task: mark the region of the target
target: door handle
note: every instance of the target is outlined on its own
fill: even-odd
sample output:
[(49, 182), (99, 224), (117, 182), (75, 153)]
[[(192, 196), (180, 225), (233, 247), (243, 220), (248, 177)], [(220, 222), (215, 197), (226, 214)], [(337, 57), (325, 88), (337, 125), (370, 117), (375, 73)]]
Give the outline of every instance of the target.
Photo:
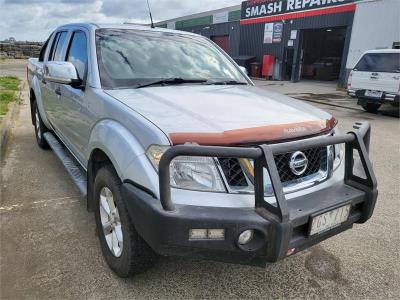
[(59, 96), (61, 96), (61, 90), (62, 89), (58, 88), (56, 90), (55, 88), (55, 93)]

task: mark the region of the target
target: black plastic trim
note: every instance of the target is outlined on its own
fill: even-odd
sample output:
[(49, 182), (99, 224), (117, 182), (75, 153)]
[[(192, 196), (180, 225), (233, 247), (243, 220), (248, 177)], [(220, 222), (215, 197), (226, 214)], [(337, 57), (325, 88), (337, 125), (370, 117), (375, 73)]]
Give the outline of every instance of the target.
[[(240, 264), (264, 266), (268, 263), (275, 262), (286, 257), (288, 249), (293, 248), (298, 252), (332, 236), (352, 227), (354, 223), (361, 219), (361, 212), (354, 209), (346, 222), (335, 228), (324, 233), (309, 237), (305, 231), (303, 235), (293, 229), (300, 229), (308, 224), (310, 216), (349, 203), (355, 208), (367, 200), (366, 193), (351, 187), (341, 184), (327, 188), (317, 193), (289, 200), (288, 205), (290, 213), (290, 220), (286, 223), (282, 223), (266, 214), (267, 211), (249, 208), (232, 208), (204, 207), (185, 205), (177, 205), (173, 212), (164, 210), (159, 200), (130, 183), (123, 183), (122, 188), (122, 194), (133, 222), (137, 231), (156, 253), (161, 255), (174, 256), (181, 256)], [(225, 238), (216, 240), (189, 240), (189, 229), (225, 229)], [(251, 228), (259, 232), (258, 241), (249, 247), (242, 247), (238, 245), (237, 240), (240, 233)]]
[[(273, 242), (267, 245), (267, 260), (273, 262), (286, 257), (293, 231), (293, 227), (298, 219), (292, 219), (291, 210), (286, 199), (274, 159), (274, 155), (317, 147), (322, 147), (344, 143), (346, 147), (345, 156), (345, 174), (343, 187), (352, 188), (356, 191), (364, 193), (361, 215), (355, 222), (362, 223), (368, 220), (372, 215), (378, 194), (377, 183), (368, 154), (370, 138), (370, 125), (366, 122), (359, 122), (354, 124), (354, 130), (344, 135), (330, 136), (324, 136), (289, 142), (269, 145), (265, 144), (258, 147), (221, 147), (186, 145), (172, 147), (163, 154), (159, 166), (160, 203), (165, 211), (172, 214), (178, 211), (171, 198), (170, 175), (170, 163), (176, 156), (194, 156), (244, 158), (254, 159), (255, 212), (269, 222), (268, 236)], [(264, 188), (263, 171), (264, 167), (268, 170), (276, 200), (276, 205), (271, 205), (264, 200)], [(354, 150), (358, 151), (366, 178), (360, 178), (353, 173), (354, 157)], [(298, 199), (298, 203), (307, 203), (307, 199), (313, 199), (314, 193)], [(338, 204), (346, 197), (342, 194), (342, 198), (337, 199), (333, 206)], [(332, 206), (325, 205), (321, 210)], [(313, 205), (319, 202), (312, 201)]]

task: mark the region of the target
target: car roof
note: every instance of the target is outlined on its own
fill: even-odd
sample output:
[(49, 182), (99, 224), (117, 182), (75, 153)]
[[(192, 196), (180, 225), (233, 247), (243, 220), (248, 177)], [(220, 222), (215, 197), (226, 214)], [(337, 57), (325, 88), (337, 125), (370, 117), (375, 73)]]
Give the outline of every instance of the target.
[(373, 53), (400, 53), (400, 49), (378, 49), (376, 50), (371, 50), (364, 52), (364, 54)]
[(156, 27), (157, 28), (151, 28), (150, 25), (144, 25), (127, 23), (121, 24), (112, 24), (90, 23), (72, 23), (70, 24), (66, 24), (61, 26), (57, 28), (57, 30), (66, 29), (71, 29), (79, 27), (87, 28), (88, 30), (105, 29), (131, 29), (145, 31), (152, 31), (161, 32), (176, 33), (194, 36), (198, 36), (198, 34), (196, 34), (189, 32), (169, 29)]

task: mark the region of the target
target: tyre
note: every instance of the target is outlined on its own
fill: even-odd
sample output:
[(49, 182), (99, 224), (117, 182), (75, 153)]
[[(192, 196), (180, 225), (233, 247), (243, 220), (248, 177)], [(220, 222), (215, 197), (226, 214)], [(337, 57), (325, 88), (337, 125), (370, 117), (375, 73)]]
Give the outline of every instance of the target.
[(44, 124), (42, 120), (37, 106), (37, 101), (33, 102), (34, 119), (34, 123), (35, 135), (38, 146), (43, 149), (49, 149), (49, 146), (47, 142), (44, 138), (43, 134), (48, 131), (47, 127)]
[(370, 113), (377, 113), (379, 109), (381, 106), (381, 104), (369, 103), (365, 103), (367, 104), (363, 104), (362, 106), (364, 110)]
[(129, 215), (124, 201), (121, 196), (121, 182), (114, 168), (110, 165), (106, 165), (97, 172), (94, 184), (94, 197), (96, 203), (95, 212), (96, 225), (102, 252), (106, 262), (113, 271), (120, 277), (124, 278), (139, 274), (145, 271), (154, 265), (157, 260), (157, 256), (154, 252), (139, 235), (136, 230)]

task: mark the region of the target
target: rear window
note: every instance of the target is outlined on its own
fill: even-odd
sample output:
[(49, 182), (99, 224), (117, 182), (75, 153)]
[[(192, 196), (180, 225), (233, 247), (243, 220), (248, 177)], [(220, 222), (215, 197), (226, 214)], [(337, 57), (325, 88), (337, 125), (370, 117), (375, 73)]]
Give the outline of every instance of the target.
[(364, 55), (356, 66), (354, 70), (358, 71), (371, 72), (387, 72), (391, 73), (400, 72), (400, 53), (370, 53)]

